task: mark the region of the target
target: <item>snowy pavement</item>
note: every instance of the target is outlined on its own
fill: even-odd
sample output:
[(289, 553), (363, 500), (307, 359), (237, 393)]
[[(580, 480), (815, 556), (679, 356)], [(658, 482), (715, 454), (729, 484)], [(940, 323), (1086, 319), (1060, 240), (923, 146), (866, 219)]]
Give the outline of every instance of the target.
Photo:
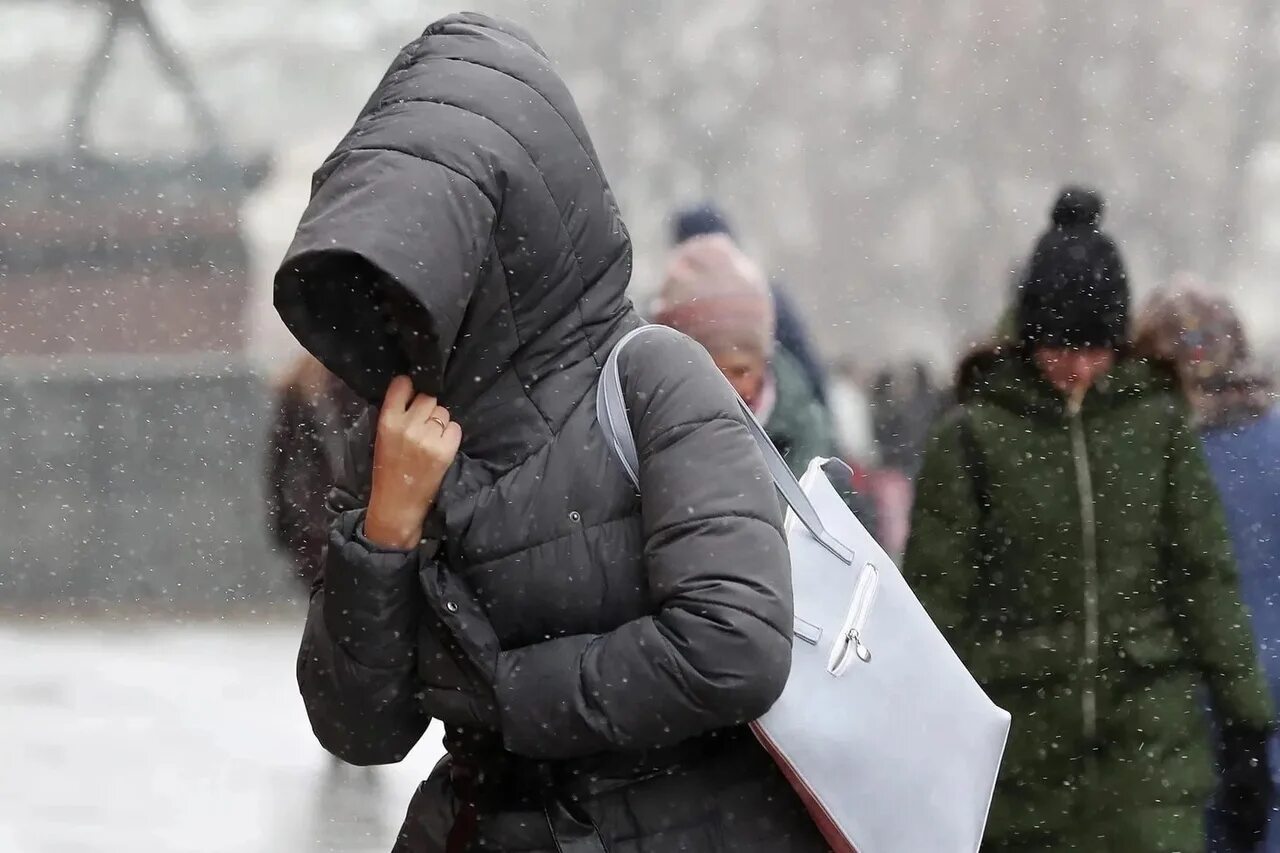
[(294, 682), (294, 661), (302, 613), (286, 612), (268, 620), (179, 624), (152, 621), (90, 624), (31, 618), (0, 620), (0, 851), (7, 853), (119, 853), (221, 851), (384, 853), (389, 849), (411, 791), (441, 753), (439, 731), (434, 728), (401, 766), (371, 770), (333, 767), (328, 755), (314, 742)]

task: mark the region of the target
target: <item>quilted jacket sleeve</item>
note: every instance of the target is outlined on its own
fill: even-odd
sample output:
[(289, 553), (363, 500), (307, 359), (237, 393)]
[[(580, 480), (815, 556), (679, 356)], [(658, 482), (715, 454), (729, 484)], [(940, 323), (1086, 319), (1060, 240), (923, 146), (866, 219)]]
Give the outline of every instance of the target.
[(654, 612), (603, 635), (574, 635), (500, 653), (495, 683), (503, 738), (510, 751), (537, 758), (566, 758), (609, 750), (637, 749), (674, 743), (706, 731), (754, 720), (770, 707), (781, 692), (789, 672), (793, 622), (789, 558), (781, 527), (779, 502), (762, 457), (738, 415), (732, 393), (703, 349), (686, 338), (673, 334), (636, 339), (623, 356), (621, 366), (627, 400), (647, 400), (647, 407), (632, 405), (630, 414), (640, 459), (644, 553)]

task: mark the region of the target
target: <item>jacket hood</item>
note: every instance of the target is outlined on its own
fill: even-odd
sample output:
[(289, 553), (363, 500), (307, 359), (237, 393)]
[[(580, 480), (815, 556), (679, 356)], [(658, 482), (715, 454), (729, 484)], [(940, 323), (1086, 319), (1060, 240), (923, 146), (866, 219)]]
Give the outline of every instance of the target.
[[(956, 382), (956, 398), (959, 403), (982, 402), (990, 403), (1020, 415), (1059, 419), (1066, 414), (1066, 400), (1040, 373), (1031, 360), (1029, 350), (1017, 345), (1002, 345), (982, 348), (970, 354), (959, 365)], [(1166, 362), (1139, 357), (1128, 350), (1122, 350), (1113, 369), (1092, 388), (1086, 398), (1086, 408), (1113, 408), (1149, 395), (1178, 392), (1178, 384), (1174, 368)]]
[(464, 450), (509, 460), (556, 430), (569, 409), (591, 387), (602, 354), (634, 317), (624, 293), (632, 270), (630, 240), (581, 117), (565, 85), (531, 36), (515, 25), (472, 13), (442, 18), (399, 53), (347, 135), (315, 174), (311, 201), (275, 280), (275, 306), (300, 343), (362, 396), (376, 404), (393, 375), (409, 372), (420, 391), (438, 395), (465, 427)]

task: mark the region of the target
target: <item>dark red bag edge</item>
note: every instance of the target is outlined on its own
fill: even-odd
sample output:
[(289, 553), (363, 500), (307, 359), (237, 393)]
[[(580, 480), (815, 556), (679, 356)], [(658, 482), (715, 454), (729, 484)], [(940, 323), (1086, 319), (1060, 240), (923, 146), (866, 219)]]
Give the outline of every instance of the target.
[(796, 793), (833, 853), (858, 853), (851, 841), (846, 837), (812, 788), (799, 774), (767, 733), (759, 722), (753, 722), (750, 727), (753, 733), (761, 745), (770, 756)]

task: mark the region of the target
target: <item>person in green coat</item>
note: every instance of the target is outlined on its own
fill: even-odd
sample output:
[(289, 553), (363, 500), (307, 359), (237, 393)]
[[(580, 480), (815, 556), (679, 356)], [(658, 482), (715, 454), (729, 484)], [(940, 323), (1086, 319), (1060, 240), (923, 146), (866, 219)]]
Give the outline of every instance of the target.
[[(1271, 793), (1265, 745), (1273, 711), (1257, 666), (1223, 516), (1174, 374), (1163, 365), (1136, 357), (1126, 350), (1129, 292), (1118, 248), (1100, 229), (1101, 201), (1091, 191), (1066, 190), (1054, 208), (1052, 224), (1037, 246), (1018, 296), (1015, 340), (967, 359), (959, 375), (956, 408), (937, 425), (926, 451), (903, 571), (931, 616), (991, 698), (1012, 714), (1013, 724), (987, 828), (983, 851), (1091, 851), (1095, 853), (1187, 853), (1204, 849), (1203, 810), (1214, 788), (1214, 758), (1224, 767), (1232, 836), (1240, 850), (1252, 850), (1264, 831)], [(1201, 698), (1205, 686), (1225, 738), (1214, 756)]]
[(804, 472), (811, 458), (836, 456), (836, 448), (830, 415), (819, 399), (798, 361), (775, 344), (775, 309), (764, 273), (724, 234), (711, 234), (692, 237), (676, 247), (670, 258), (654, 314), (655, 321), (672, 327), (701, 343), (735, 389), (752, 410), (797, 477)]

